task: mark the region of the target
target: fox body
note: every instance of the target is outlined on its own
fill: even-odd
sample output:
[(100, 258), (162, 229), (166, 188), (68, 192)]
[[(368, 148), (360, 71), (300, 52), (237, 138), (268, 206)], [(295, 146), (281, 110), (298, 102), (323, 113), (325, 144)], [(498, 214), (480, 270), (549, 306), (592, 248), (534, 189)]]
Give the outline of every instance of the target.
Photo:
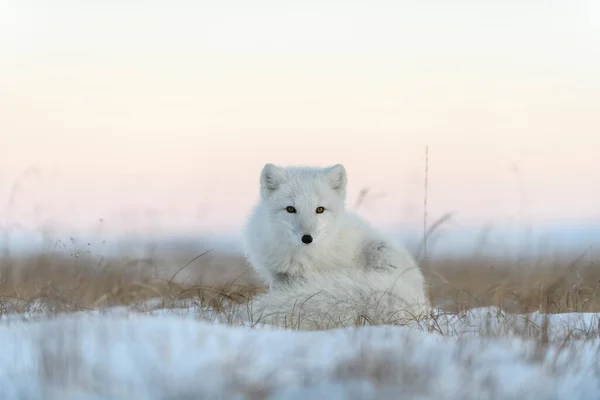
[[(289, 314), (298, 302), (307, 305), (309, 313), (335, 313), (338, 318), (353, 318), (357, 312), (368, 312), (370, 300), (385, 295), (387, 300), (383, 304), (398, 306), (413, 312), (418, 308), (427, 304), (423, 276), (418, 266), (407, 250), (394, 244), (358, 216), (345, 210), (347, 175), (344, 167), (340, 164), (326, 168), (292, 167), (285, 168), (266, 163), (260, 175), (260, 200), (252, 212), (244, 231), (244, 246), (248, 260), (261, 276), (269, 281), (270, 292), (255, 303), (268, 313)], [(345, 306), (332, 311), (332, 301)], [(318, 296), (308, 303), (303, 302), (312, 296)]]

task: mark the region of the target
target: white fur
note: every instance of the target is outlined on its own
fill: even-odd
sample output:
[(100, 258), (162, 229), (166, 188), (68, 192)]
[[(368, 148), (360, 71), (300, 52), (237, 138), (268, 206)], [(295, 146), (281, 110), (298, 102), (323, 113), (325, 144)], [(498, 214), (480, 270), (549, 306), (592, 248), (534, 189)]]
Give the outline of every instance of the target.
[[(356, 215), (346, 211), (344, 206), (347, 180), (345, 169), (340, 164), (327, 168), (292, 167), (284, 168), (268, 163), (263, 169), (260, 180), (261, 199), (252, 212), (244, 232), (244, 245), (249, 262), (270, 284), (270, 292), (256, 300), (253, 306), (256, 312), (275, 323), (288, 325), (290, 318), (300, 310), (302, 315), (293, 324), (301, 329), (312, 329), (324, 325), (347, 324), (361, 317), (394, 320), (400, 310), (408, 315), (418, 313), (428, 304), (421, 270), (406, 249), (397, 246)], [(304, 244), (301, 239), (306, 234), (313, 236), (312, 244)], [(296, 213), (285, 211), (288, 206), (295, 207)], [(316, 213), (317, 207), (325, 207), (324, 213)]]

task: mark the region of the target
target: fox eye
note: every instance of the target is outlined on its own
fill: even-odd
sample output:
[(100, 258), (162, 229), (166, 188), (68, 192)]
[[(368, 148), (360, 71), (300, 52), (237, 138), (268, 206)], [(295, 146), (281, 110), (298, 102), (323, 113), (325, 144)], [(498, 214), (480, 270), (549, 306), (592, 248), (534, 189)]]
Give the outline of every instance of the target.
[(323, 213), (325, 209), (323, 208), (325, 207), (317, 207), (316, 209), (316, 213), (321, 214), (319, 213)]
[(296, 213), (296, 209), (294, 207), (290, 206), (288, 206), (287, 208), (286, 206), (286, 211), (289, 213)]

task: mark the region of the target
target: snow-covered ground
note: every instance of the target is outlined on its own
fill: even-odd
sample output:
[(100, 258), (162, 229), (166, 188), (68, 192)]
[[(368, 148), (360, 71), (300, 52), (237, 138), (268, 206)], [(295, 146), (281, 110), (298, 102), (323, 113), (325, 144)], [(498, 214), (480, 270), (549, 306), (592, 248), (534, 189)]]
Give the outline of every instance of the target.
[[(231, 326), (206, 314), (199, 315), (197, 308), (163, 309), (148, 306), (147, 312), (136, 312), (120, 309), (69, 314), (47, 318), (43, 314), (4, 316), (0, 323), (0, 399), (243, 399), (376, 399), (401, 398), (422, 399), (600, 399), (600, 340), (598, 336), (598, 314), (563, 314), (548, 318), (549, 344), (521, 337), (536, 335), (535, 329), (543, 324), (543, 315), (507, 316), (492, 308), (474, 310), (464, 315), (438, 316), (432, 333), (431, 325), (414, 327), (386, 326), (337, 329), (328, 331), (298, 332), (260, 326)], [(587, 338), (578, 338), (577, 332), (585, 332)]]

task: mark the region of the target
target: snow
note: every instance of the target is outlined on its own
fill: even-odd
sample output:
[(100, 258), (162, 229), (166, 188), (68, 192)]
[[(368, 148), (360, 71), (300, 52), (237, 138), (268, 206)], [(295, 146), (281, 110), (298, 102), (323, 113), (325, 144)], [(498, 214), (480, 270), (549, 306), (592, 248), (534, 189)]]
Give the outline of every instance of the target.
[(537, 312), (521, 315), (506, 314), (496, 307), (484, 307), (473, 309), (463, 313), (451, 315), (440, 312), (435, 324), (444, 335), (453, 335), (462, 337), (487, 335), (500, 336), (519, 334), (525, 334), (529, 336), (539, 335), (546, 319), (548, 340), (553, 341), (559, 341), (574, 337), (589, 336), (590, 333), (600, 333), (600, 313), (578, 313), (544, 314)]
[(574, 327), (586, 332), (598, 332), (598, 314), (566, 314), (549, 316), (549, 345), (521, 338), (518, 333), (542, 324), (543, 315), (507, 316), (492, 308), (474, 309), (467, 315), (438, 316), (437, 322), (444, 335), (417, 327), (385, 326), (335, 329), (326, 331), (298, 332), (265, 326), (231, 326), (199, 314), (196, 308), (160, 309), (154, 305), (144, 312), (134, 312), (124, 308), (50, 316), (40, 314), (3, 316), (0, 325), (0, 399), (180, 399), (229, 398), (310, 399), (383, 398), (453, 399), (493, 398), (498, 399), (597, 399), (600, 392), (600, 340), (597, 336), (585, 339), (569, 334)]

